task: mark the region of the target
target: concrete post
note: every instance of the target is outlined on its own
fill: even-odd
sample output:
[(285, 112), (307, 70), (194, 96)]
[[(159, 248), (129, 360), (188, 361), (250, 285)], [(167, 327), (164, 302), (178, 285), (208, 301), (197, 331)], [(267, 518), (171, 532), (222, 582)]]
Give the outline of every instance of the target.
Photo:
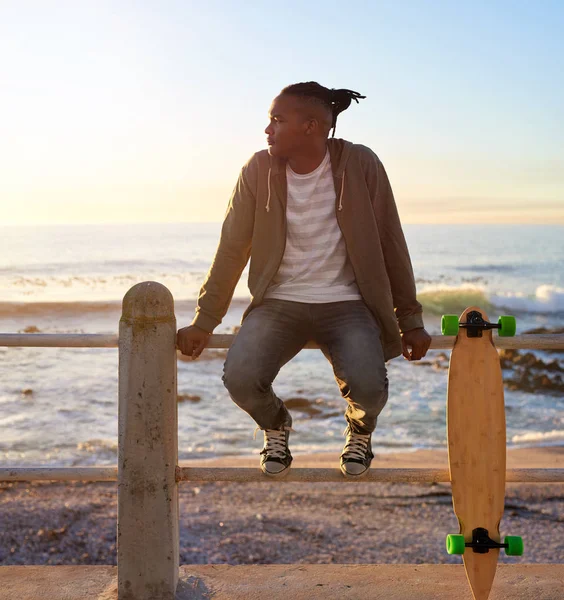
[(168, 289), (157, 282), (143, 282), (129, 289), (123, 300), (123, 310), (119, 328), (118, 509), (117, 539), (118, 543), (118, 600), (174, 600), (179, 568), (179, 527), (178, 494), (175, 472), (178, 461), (176, 325), (173, 298)]

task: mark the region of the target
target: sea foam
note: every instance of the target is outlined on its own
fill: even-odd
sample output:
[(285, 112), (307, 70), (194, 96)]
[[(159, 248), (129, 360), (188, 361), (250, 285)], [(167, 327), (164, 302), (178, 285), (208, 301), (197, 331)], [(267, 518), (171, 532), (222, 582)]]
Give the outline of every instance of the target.
[(540, 442), (542, 445), (555, 442), (560, 442), (564, 441), (564, 430), (553, 430), (546, 432), (529, 432), (519, 435), (515, 435), (510, 439), (514, 443), (534, 443), (538, 446)]
[(545, 314), (550, 313), (564, 313), (564, 289), (550, 285), (542, 285), (537, 287), (534, 295), (528, 296), (518, 292), (510, 294), (493, 294), (490, 298), (491, 302), (497, 307), (504, 308), (516, 312), (541, 313)]

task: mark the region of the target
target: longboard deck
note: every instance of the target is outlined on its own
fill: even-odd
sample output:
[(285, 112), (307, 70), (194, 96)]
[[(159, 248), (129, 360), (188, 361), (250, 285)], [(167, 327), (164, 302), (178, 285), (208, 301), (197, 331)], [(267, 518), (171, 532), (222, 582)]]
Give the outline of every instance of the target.
[[(449, 463), (454, 511), (459, 521), (460, 531), (466, 542), (472, 541), (472, 533), (475, 528), (481, 527), (487, 529), (490, 539), (500, 542), (499, 526), (504, 509), (506, 462), (506, 433), (503, 383), (499, 357), (492, 340), (492, 330), (483, 331), (482, 337), (469, 338), (465, 329), (460, 329), (451, 356), (448, 378), (447, 407), (447, 428)], [(491, 549), (485, 554), (476, 553), (469, 547), (462, 555), (466, 572), (475, 600), (487, 600), (494, 580), (500, 549)], [(484, 319), (488, 320), (486, 313), (478, 307), (470, 307), (461, 314), (460, 322), (466, 322), (468, 312), (475, 310), (481, 312)]]

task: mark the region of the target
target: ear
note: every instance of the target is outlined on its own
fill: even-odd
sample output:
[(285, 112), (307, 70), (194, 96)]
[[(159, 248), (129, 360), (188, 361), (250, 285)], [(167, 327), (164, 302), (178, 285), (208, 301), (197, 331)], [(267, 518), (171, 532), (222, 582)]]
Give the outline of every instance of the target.
[(304, 132), (307, 135), (312, 135), (319, 131), (319, 123), (317, 119), (313, 118), (309, 118), (305, 123), (305, 127)]

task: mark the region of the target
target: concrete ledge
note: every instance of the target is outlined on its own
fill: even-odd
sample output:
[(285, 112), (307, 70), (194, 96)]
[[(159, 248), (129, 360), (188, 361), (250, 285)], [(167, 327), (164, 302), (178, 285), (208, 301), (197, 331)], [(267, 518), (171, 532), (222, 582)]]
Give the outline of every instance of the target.
[[(180, 600), (309, 600), (345, 599), (356, 600), (449, 600), (453, 598), (472, 600), (462, 565), (267, 565), (245, 566), (215, 565), (185, 565), (181, 566), (176, 598)], [(117, 566), (3, 566), (0, 570), (0, 600), (117, 600)], [(510, 599), (515, 600), (562, 600), (564, 587), (564, 564), (526, 564), (522, 565), (499, 565), (490, 600)]]

